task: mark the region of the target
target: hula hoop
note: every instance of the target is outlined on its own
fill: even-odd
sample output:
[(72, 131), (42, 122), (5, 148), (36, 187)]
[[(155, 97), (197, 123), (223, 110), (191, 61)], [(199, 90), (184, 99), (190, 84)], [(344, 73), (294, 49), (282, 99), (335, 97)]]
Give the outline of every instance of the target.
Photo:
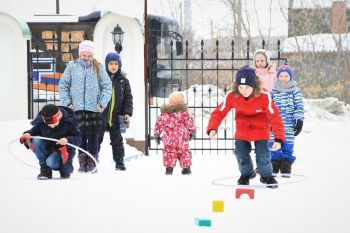
[[(234, 176), (232, 177), (227, 177), (213, 180), (211, 183), (214, 185), (226, 187), (246, 188), (267, 188), (272, 187), (277, 185), (275, 184), (258, 184), (254, 185), (254, 184), (250, 185), (246, 185), (230, 184), (226, 184), (221, 182), (226, 180), (233, 179), (237, 179), (241, 176)], [(284, 185), (298, 183), (306, 180), (308, 177), (304, 175), (298, 174), (290, 174), (290, 178), (282, 178), (286, 180), (287, 180), (291, 178), (292, 177), (300, 177), (301, 179), (293, 181), (288, 181), (276, 184), (279, 185), (277, 186)], [(282, 177), (281, 175), (277, 175), (277, 177)]]
[(18, 142), (18, 139), (16, 138), (9, 142), (8, 146), (8, 150), (12, 157), (19, 162), (27, 166), (35, 169), (39, 169), (39, 168), (28, 163), (27, 163), (20, 159), (13, 153), (12, 152), (11, 148), (10, 148), (14, 142)]
[[(83, 152), (91, 158), (94, 162), (96, 166), (95, 169), (90, 173), (94, 173), (97, 171), (98, 165), (97, 160), (87, 151), (77, 146), (70, 143), (67, 143), (67, 145)], [(17, 156), (14, 155), (10, 149), (10, 145), (13, 145), (11, 144), (19, 139), (16, 138), (9, 143), (8, 148), (9, 151), (12, 156), (18, 161), (30, 167), (38, 169), (37, 167), (32, 166), (32, 165), (22, 161), (23, 160), (18, 159)], [(50, 141), (58, 142), (59, 140), (52, 138), (45, 137), (39, 136), (30, 136), (30, 138), (34, 138), (41, 139), (45, 140)]]

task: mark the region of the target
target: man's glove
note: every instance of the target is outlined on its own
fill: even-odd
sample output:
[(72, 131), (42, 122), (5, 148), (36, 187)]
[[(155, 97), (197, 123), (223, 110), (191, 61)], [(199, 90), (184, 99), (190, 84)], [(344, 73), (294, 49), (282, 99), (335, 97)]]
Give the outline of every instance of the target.
[(302, 130), (303, 125), (303, 121), (299, 119), (298, 119), (294, 128), (295, 133), (294, 136), (300, 135), (299, 134)]
[(154, 138), (157, 145), (160, 145), (161, 137), (158, 135), (154, 135)]
[(63, 164), (66, 164), (68, 160), (69, 156), (69, 154), (67, 150), (67, 146), (64, 145), (64, 146), (59, 147), (58, 149), (61, 154)]
[(191, 140), (195, 139), (196, 135), (196, 133), (192, 132), (191, 131), (189, 140)]

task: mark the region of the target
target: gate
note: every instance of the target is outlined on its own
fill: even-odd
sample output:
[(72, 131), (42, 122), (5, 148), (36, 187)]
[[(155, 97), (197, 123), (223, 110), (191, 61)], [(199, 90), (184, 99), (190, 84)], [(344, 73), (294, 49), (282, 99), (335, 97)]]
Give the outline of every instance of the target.
[(27, 50), (28, 62), (28, 117), (31, 118), (35, 117), (45, 104), (54, 104), (59, 105), (60, 103), (58, 88), (59, 81), (63, 74), (65, 68), (69, 61), (76, 59), (78, 56), (78, 46), (81, 41), (87, 39), (91, 40), (95, 23), (28, 23), (32, 34), (31, 47)]
[[(179, 52), (178, 44), (171, 41), (168, 49), (167, 56), (160, 57), (161, 52), (157, 51), (148, 51), (148, 64), (157, 64), (148, 66), (149, 82), (149, 90), (154, 90), (148, 92), (149, 101), (146, 122), (148, 134), (147, 141), (147, 146), (148, 150), (159, 150), (163, 149), (154, 142), (153, 132), (156, 120), (160, 113), (160, 109), (161, 105), (167, 102), (167, 98), (170, 92), (176, 90), (184, 92), (187, 102), (189, 111), (192, 113), (195, 119), (197, 129), (196, 138), (190, 142), (190, 148), (194, 153), (206, 151), (216, 151), (216, 153), (230, 151), (234, 150), (234, 145), (233, 136), (235, 131), (234, 112), (230, 112), (222, 123), (217, 133), (217, 142), (211, 142), (206, 134), (206, 129), (211, 112), (218, 106), (224, 98), (234, 80), (236, 70), (244, 65), (253, 65), (253, 53), (248, 40), (244, 48), (236, 48), (234, 41), (220, 43), (216, 40), (215, 45), (211, 46), (209, 42), (202, 41), (198, 44), (194, 44), (190, 46), (188, 41), (185, 41), (185, 46), (184, 53)], [(271, 61), (277, 66), (288, 60), (281, 57), (280, 50), (280, 43), (279, 39), (275, 45), (269, 45), (268, 51), (271, 51)], [(174, 79), (179, 81), (179, 85), (174, 87)], [(267, 48), (263, 40), (260, 48)], [(161, 93), (161, 95), (155, 95), (152, 93)]]

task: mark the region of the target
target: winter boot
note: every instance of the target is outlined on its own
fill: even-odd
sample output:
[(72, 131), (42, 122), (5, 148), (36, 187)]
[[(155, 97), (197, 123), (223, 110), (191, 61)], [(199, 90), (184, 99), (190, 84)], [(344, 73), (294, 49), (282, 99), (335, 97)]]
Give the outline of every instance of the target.
[(291, 176), (291, 168), (292, 164), (291, 163), (288, 159), (284, 158), (281, 161), (280, 172), (281, 170), (282, 177), (286, 178), (290, 178)]
[(52, 177), (52, 169), (45, 164), (40, 164), (40, 173), (37, 177), (37, 179), (41, 180), (45, 180), (53, 178)]
[(168, 175), (172, 175), (173, 173), (173, 167), (167, 167), (166, 170), (165, 174)]
[(81, 152), (78, 156), (79, 163), (79, 167), (78, 172), (87, 172), (87, 160), (88, 156), (86, 154), (82, 153)]
[(61, 179), (69, 179), (70, 178), (70, 174), (65, 172), (61, 170), (60, 171), (59, 170)]
[[(87, 165), (86, 172), (93, 172), (91, 171), (98, 172), (96, 171), (98, 170), (94, 171), (96, 167), (96, 164), (94, 160), (90, 157), (88, 157), (87, 160)], [(97, 162), (98, 160), (98, 155), (93, 155), (93, 157), (94, 157)]]
[(183, 176), (184, 175), (188, 175), (191, 174), (191, 169), (189, 168), (183, 168), (182, 171)]
[(266, 184), (268, 185), (265, 187), (270, 188), (278, 188), (278, 183), (273, 176), (269, 176), (271, 177), (260, 177), (260, 179), (261, 183)]
[(272, 165), (273, 169), (273, 176), (276, 176), (279, 172), (281, 164), (281, 161), (277, 160), (271, 160)]
[(126, 169), (125, 165), (123, 164), (116, 164), (115, 168), (116, 170), (125, 171)]
[(250, 176), (243, 176), (241, 175), (237, 182), (238, 185), (249, 185), (249, 182)]
[(118, 170), (125, 171), (126, 169), (125, 165), (124, 164), (124, 154), (125, 156), (124, 147), (122, 146), (114, 146), (116, 145), (112, 146), (113, 158), (116, 164), (115, 169)]
[(251, 174), (247, 176), (243, 176), (242, 174), (237, 182), (238, 185), (249, 185), (249, 180), (255, 178), (256, 176), (256, 172), (253, 170)]

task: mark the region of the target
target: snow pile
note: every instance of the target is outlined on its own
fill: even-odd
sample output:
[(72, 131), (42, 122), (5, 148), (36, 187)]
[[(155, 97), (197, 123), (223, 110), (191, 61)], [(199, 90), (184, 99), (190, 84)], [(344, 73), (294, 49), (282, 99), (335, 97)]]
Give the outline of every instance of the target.
[(315, 121), (334, 121), (343, 119), (343, 117), (349, 115), (350, 111), (350, 106), (345, 104), (344, 102), (338, 100), (338, 98), (332, 97), (327, 97), (329, 98), (321, 99), (304, 99), (305, 117), (306, 120)]
[[(223, 101), (226, 94), (224, 91), (216, 86), (208, 84), (201, 86), (203, 85), (194, 84), (196, 85), (193, 85), (188, 89), (183, 92), (187, 100), (188, 105), (190, 108), (190, 112), (196, 116), (196, 118), (201, 118), (203, 115), (203, 118), (209, 118), (210, 114), (211, 113), (213, 109), (212, 107), (216, 107), (217, 105)], [(191, 108), (192, 107), (203, 107), (203, 110), (199, 109)]]

